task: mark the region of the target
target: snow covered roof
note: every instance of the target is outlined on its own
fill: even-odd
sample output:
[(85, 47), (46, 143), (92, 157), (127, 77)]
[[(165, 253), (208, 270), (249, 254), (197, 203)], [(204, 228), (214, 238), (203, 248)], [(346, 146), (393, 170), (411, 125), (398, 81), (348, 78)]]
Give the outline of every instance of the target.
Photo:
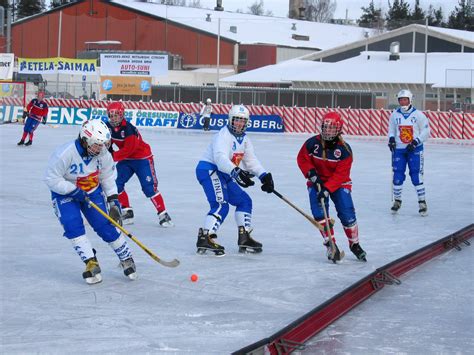
[[(371, 30), (359, 27), (306, 21), (280, 17), (257, 16), (249, 14), (176, 6), (144, 2), (137, 2), (129, 0), (113, 0), (111, 3), (154, 16), (165, 18), (173, 22), (218, 36), (218, 18), (221, 18), (221, 26), (220, 33), (221, 37), (243, 44), (271, 44), (296, 48), (305, 48), (326, 49), (363, 39), (366, 32)], [(292, 39), (293, 34), (303, 36), (309, 36), (309, 41)], [(230, 26), (236, 26), (236, 32), (231, 32)], [(209, 13), (211, 21), (205, 21)], [(295, 23), (296, 30), (291, 29)]]
[[(389, 61), (390, 52), (377, 52), (369, 51), (363, 52), (358, 56), (334, 63), (296, 59), (265, 67), (221, 79), (220, 82), (248, 83), (261, 83), (318, 82), (377, 83), (424, 84), (424, 53), (401, 53), (399, 60)], [(473, 88), (474, 53), (428, 53), (427, 70), (427, 83), (435, 87)]]

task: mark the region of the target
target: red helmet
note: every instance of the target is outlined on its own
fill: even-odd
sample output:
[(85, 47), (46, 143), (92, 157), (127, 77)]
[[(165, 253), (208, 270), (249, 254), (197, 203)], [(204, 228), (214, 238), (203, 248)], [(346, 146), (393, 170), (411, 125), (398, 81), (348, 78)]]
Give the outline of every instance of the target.
[(336, 112), (329, 112), (324, 115), (322, 122), (321, 131), (321, 135), (323, 140), (330, 141), (335, 139), (342, 132), (343, 122), (341, 116)]
[(118, 101), (119, 102), (113, 102), (109, 104), (107, 108), (107, 112), (109, 120), (109, 123), (114, 127), (118, 126), (121, 122), (124, 117), (125, 108), (122, 102)]

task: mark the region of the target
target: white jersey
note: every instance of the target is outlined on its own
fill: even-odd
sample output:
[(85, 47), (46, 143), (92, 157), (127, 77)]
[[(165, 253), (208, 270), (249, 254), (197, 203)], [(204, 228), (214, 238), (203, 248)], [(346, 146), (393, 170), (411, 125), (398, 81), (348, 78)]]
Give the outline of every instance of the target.
[(227, 126), (225, 126), (216, 134), (215, 134), (211, 143), (207, 148), (200, 162), (206, 162), (216, 166), (218, 170), (229, 175), (235, 167), (239, 167), (259, 177), (266, 172), (254, 153), (254, 149), (250, 139), (247, 135), (236, 137), (230, 132)]
[(202, 109), (201, 110), (200, 115), (204, 117), (210, 117), (212, 112), (212, 105), (203, 105)]
[(406, 112), (399, 108), (393, 111), (389, 119), (389, 128), (388, 137), (395, 137), (396, 145), (397, 148), (404, 148), (414, 140), (417, 140), (420, 145), (428, 139), (430, 133), (429, 122), (424, 113), (412, 107)]
[(78, 139), (58, 147), (52, 155), (50, 159), (45, 173), (44, 180), (51, 191), (63, 195), (69, 194), (78, 187), (89, 193), (91, 193), (101, 186), (106, 196), (117, 194), (116, 179), (117, 174), (111, 154), (106, 151), (95, 157), (84, 157), (79, 153), (84, 150), (80, 145)]

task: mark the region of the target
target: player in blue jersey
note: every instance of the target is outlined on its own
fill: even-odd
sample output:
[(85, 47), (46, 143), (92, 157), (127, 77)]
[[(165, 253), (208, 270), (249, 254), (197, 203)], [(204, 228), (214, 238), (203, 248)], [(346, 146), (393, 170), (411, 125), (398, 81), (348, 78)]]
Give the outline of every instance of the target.
[(391, 210), (393, 214), (397, 213), (401, 206), (402, 200), (402, 190), (405, 177), (406, 166), (408, 165), (410, 177), (418, 195), (419, 211), (420, 215), (427, 216), (427, 206), (425, 198), (425, 189), (423, 181), (424, 167), (424, 149), (423, 144), (429, 137), (430, 131), (429, 122), (424, 113), (418, 110), (412, 105), (413, 95), (409, 90), (401, 90), (397, 96), (400, 107), (393, 111), (389, 119), (388, 145), (392, 153), (393, 185), (393, 192), (394, 202)]
[(110, 144), (111, 135), (107, 125), (100, 120), (92, 120), (84, 122), (77, 139), (61, 146), (52, 155), (45, 173), (45, 182), (51, 191), (54, 211), (64, 229), (64, 236), (70, 240), (74, 249), (87, 267), (82, 276), (88, 284), (94, 284), (102, 281), (101, 271), (97, 258), (86, 233), (81, 213), (87, 220), (96, 233), (110, 246), (119, 258), (125, 276), (133, 280), (137, 277), (135, 264), (131, 252), (125, 239), (109, 221), (88, 204), (87, 198), (108, 213), (110, 217), (119, 221), (121, 214), (117, 191), (115, 165), (106, 147)]
[(249, 138), (245, 133), (249, 119), (249, 111), (242, 105), (236, 105), (231, 108), (228, 115), (228, 124), (217, 133), (196, 167), (196, 176), (203, 189), (209, 203), (210, 209), (206, 216), (204, 226), (199, 228), (196, 246), (198, 254), (203, 254), (211, 250), (217, 257), (225, 254), (224, 247), (216, 243), (217, 232), (224, 221), (229, 211), (229, 205), (236, 206), (235, 217), (238, 228), (238, 240), (239, 252), (262, 253), (262, 244), (251, 237), (252, 200), (248, 194), (241, 189), (254, 185), (253, 176), (257, 176), (262, 183), (261, 190), (270, 193), (274, 191), (274, 184), (271, 173), (265, 170), (255, 155), (253, 146)]

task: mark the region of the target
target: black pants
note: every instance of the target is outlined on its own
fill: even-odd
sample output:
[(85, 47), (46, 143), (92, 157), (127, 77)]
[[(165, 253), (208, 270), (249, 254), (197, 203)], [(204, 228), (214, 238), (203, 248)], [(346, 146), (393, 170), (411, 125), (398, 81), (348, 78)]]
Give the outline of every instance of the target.
[(203, 129), (205, 130), (209, 130), (210, 128), (209, 129), (210, 123), (210, 117), (204, 117)]

